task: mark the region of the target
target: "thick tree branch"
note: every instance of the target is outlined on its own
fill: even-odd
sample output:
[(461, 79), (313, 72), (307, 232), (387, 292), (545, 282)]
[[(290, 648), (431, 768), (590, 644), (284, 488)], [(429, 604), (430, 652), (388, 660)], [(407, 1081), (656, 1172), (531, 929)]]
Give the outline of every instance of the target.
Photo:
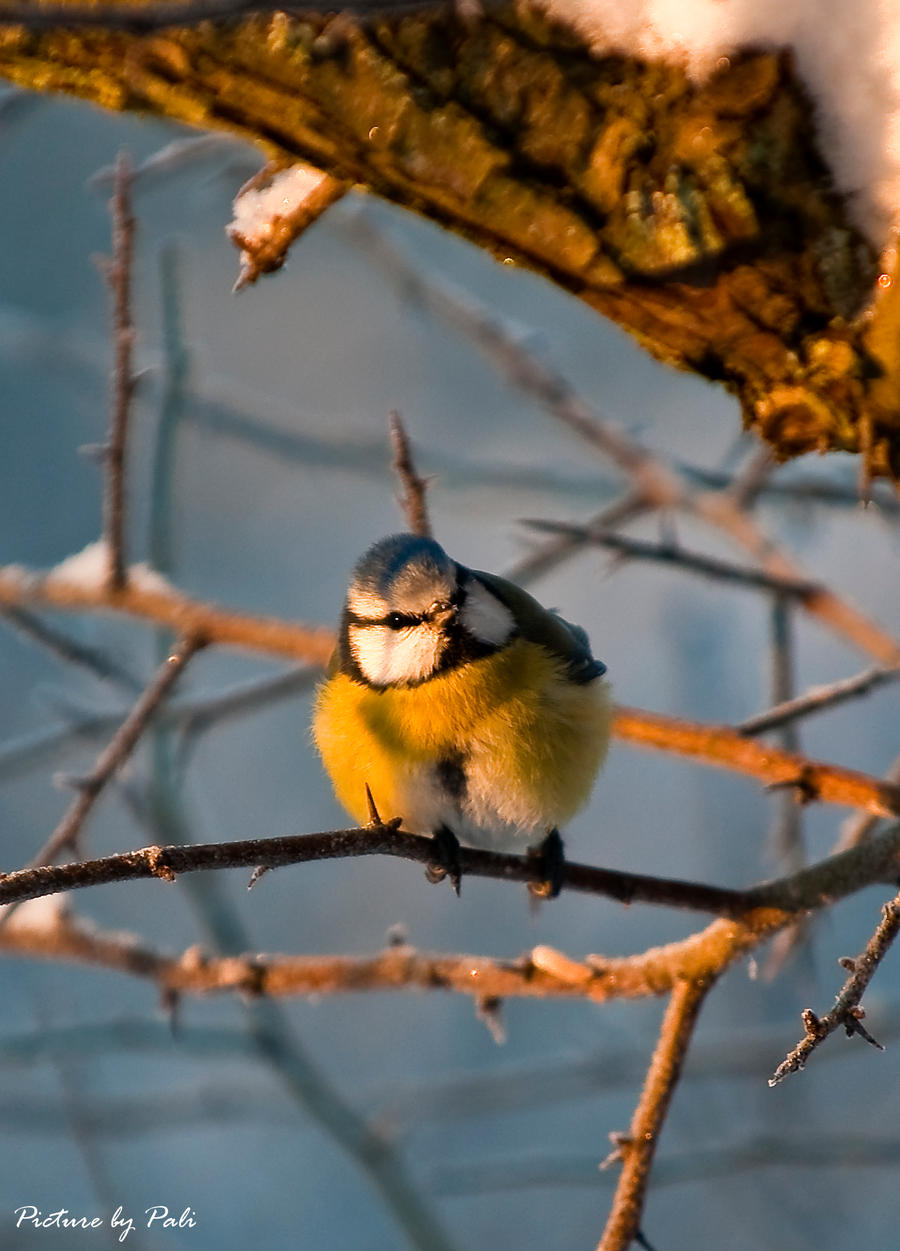
[[(222, 127), (255, 140), (272, 158), (306, 161), (341, 181), (354, 182), (466, 235), (502, 259), (534, 268), (625, 327), (657, 356), (723, 382), (740, 395), (745, 421), (773, 443), (782, 457), (822, 448), (865, 449), (875, 472), (897, 471), (895, 311), (889, 300), (878, 303), (872, 320), (852, 320), (873, 291), (878, 265), (832, 193), (816, 148), (809, 105), (786, 56), (736, 53), (703, 82), (693, 82), (680, 66), (590, 54), (577, 38), (526, 3), (492, 5), (476, 14), (445, 8), (429, 11), (360, 21), (278, 13), (216, 24), (202, 19), (245, 12), (247, 1), (201, 0), (185, 6), (108, 4), (109, 26), (148, 27), (167, 19), (170, 29), (141, 34), (104, 29), (104, 6), (68, 8), (64, 29), (45, 29), (45, 6), (7, 3), (0, 13), (0, 73), (23, 85), (81, 94), (107, 107), (155, 112), (203, 127)], [(56, 5), (48, 15), (58, 22), (66, 6)], [(70, 29), (78, 17), (96, 25)]]

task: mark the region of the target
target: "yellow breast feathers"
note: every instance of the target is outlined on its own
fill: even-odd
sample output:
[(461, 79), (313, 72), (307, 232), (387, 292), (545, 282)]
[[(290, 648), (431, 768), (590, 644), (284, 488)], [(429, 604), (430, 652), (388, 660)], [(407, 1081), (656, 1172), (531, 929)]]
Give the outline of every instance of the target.
[(604, 759), (609, 736), (610, 704), (607, 684), (599, 679), (581, 685), (573, 683), (560, 659), (538, 644), (519, 638), (494, 654), (439, 674), (415, 686), (374, 689), (340, 672), (329, 678), (318, 691), (313, 726), (316, 742), (341, 804), (362, 824), (367, 816), (365, 785), (369, 786), (382, 817), (402, 816), (405, 829), (426, 834), (447, 823), (462, 840), (485, 845), (509, 845), (511, 833), (530, 837), (562, 825), (586, 802), (595, 776)]

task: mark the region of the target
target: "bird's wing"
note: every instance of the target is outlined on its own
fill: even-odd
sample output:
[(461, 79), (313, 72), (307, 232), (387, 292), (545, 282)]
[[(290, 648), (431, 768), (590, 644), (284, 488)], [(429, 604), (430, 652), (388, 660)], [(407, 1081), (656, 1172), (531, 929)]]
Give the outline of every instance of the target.
[(571, 677), (578, 683), (587, 683), (606, 672), (606, 666), (592, 656), (587, 634), (582, 628), (566, 621), (556, 613), (545, 608), (525, 590), (494, 574), (473, 570), (471, 575), (477, 579), (508, 608), (515, 618), (519, 636), (540, 645), (564, 661)]

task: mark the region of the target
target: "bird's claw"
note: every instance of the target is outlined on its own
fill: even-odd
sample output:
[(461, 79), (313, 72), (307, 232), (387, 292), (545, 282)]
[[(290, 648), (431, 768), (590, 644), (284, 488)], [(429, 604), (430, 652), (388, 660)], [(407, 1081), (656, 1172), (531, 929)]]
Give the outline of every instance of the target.
[(534, 867), (535, 875), (528, 885), (529, 892), (537, 899), (555, 899), (559, 894), (563, 883), (565, 862), (564, 845), (558, 830), (554, 829), (548, 833), (539, 846), (528, 849), (527, 857)]
[(447, 826), (441, 826), (434, 833), (432, 839), (434, 858), (426, 867), (426, 878), (432, 884), (437, 884), (447, 876), (456, 895), (460, 895), (461, 871), (459, 855), (460, 845), (454, 833)]

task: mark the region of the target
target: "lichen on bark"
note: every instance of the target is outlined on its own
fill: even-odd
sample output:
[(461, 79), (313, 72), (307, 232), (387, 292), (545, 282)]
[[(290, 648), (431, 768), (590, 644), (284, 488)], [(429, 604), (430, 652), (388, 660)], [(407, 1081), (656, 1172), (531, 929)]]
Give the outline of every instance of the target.
[(0, 74), (38, 90), (71, 92), (109, 108), (151, 111), (201, 127), (224, 127), (253, 139), (271, 159), (300, 158), (445, 225), (504, 259), (534, 268), (614, 320), (663, 360), (722, 382), (739, 396), (744, 417), (784, 458), (812, 450), (864, 450), (870, 469), (900, 477), (897, 303), (871, 249), (855, 230), (818, 154), (810, 107), (786, 55), (750, 51), (723, 61), (705, 82), (692, 81), (678, 66), (589, 53), (574, 36), (519, 0), (472, 15), (443, 11), (368, 21), (273, 14), (138, 34), (119, 30), (0, 27)]

